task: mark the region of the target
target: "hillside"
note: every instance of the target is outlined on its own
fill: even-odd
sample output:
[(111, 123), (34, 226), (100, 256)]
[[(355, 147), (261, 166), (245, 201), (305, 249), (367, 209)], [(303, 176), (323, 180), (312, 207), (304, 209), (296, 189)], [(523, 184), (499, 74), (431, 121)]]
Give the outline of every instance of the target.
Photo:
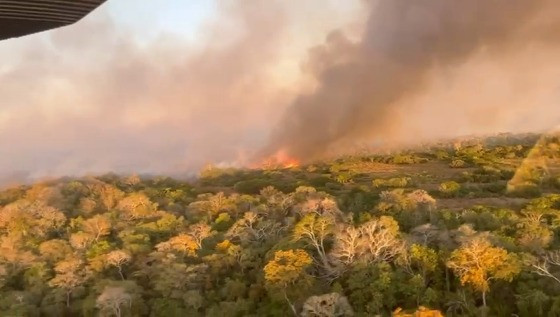
[(290, 163), (289, 167), (268, 164), (260, 169), (206, 168), (195, 181), (182, 181), (166, 177), (121, 176), (112, 174), (95, 177), (67, 178), (9, 188), (0, 192), (0, 316), (217, 316), (409, 316), (560, 316), (560, 139), (557, 134), (544, 135), (504, 135), (444, 142), (388, 154), (359, 154), (300, 166)]

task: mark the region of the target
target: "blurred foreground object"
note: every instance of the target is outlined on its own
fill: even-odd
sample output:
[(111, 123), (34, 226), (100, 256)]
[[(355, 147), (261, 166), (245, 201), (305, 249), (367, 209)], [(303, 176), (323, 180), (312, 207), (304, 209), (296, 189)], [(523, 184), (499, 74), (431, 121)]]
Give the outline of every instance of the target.
[(76, 23), (105, 2), (107, 0), (0, 0), (0, 40), (23, 36), (65, 26)]

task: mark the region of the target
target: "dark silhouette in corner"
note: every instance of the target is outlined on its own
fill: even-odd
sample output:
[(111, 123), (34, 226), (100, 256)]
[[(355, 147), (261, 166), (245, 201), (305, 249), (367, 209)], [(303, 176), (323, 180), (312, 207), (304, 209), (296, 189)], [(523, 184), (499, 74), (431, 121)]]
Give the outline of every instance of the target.
[(107, 0), (12, 0), (0, 0), (0, 40), (23, 36), (65, 26), (76, 23), (94, 10)]

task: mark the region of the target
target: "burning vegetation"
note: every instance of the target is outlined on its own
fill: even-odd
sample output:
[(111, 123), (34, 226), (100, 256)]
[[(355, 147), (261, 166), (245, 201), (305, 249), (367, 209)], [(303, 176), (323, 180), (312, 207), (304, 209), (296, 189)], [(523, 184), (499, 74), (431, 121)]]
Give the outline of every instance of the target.
[(273, 155), (266, 158), (259, 163), (252, 166), (252, 168), (269, 170), (272, 169), (287, 169), (297, 167), (301, 164), (300, 160), (287, 154), (287, 151), (280, 150)]

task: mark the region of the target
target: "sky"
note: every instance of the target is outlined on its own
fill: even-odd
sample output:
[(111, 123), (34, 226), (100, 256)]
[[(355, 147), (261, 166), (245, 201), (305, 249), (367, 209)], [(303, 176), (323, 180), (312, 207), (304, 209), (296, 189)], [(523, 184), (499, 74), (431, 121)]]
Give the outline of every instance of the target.
[(193, 0), (189, 1), (179, 0), (158, 0), (154, 1), (122, 0), (116, 1), (108, 1), (105, 5), (92, 15), (104, 14), (108, 14), (112, 17), (116, 24), (129, 29), (134, 33), (138, 35), (139, 40), (149, 41), (163, 33), (170, 33), (179, 35), (184, 39), (190, 41), (196, 41), (197, 32), (207, 19), (216, 14), (216, 3), (211, 0)]
[(0, 183), (5, 184), (48, 177), (75, 176), (112, 172), (161, 174), (175, 176), (193, 175), (207, 164), (222, 166), (247, 166), (280, 153), (304, 162), (351, 150), (364, 144), (407, 144), (462, 135), (507, 132), (544, 131), (560, 123), (560, 59), (558, 1), (480, 0), (456, 3), (445, 0), (302, 0), (298, 1), (180, 0), (108, 0), (103, 6), (73, 26), (0, 42), (0, 74)]

